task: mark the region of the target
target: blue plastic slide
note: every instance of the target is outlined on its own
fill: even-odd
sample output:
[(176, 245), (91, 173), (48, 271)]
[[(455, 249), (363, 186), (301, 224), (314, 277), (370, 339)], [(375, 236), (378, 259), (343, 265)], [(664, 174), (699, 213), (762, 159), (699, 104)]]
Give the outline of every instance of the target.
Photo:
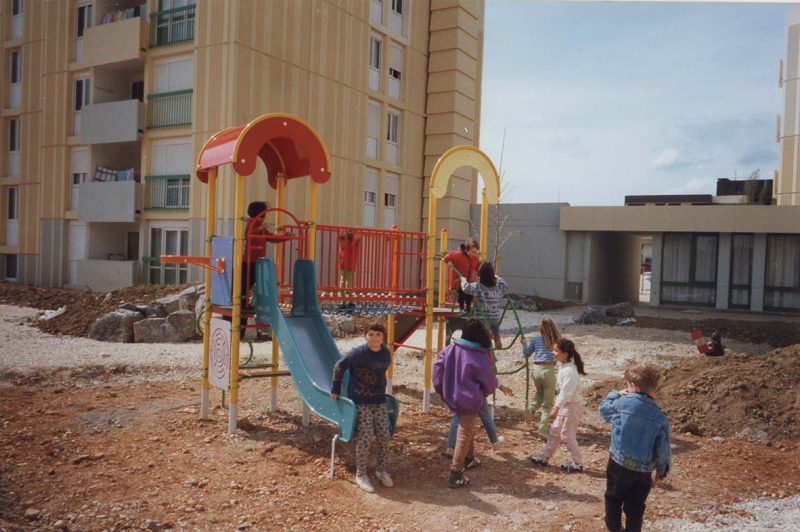
[[(340, 358), (340, 354), (332, 336), (322, 317), (317, 303), (315, 266), (313, 261), (301, 258), (295, 262), (293, 278), (294, 284), (292, 311), (290, 316), (285, 317), (279, 309), (275, 265), (273, 259), (261, 258), (257, 260), (256, 287), (256, 321), (269, 324), (273, 332), (273, 339), (278, 341), (288, 368), (303, 400), (316, 415), (337, 425), (339, 441), (349, 442), (354, 435), (357, 411), (356, 406), (351, 400), (345, 397), (349, 375), (345, 374), (342, 384), (342, 394), (335, 402), (330, 396), (333, 367)], [(394, 430), (398, 412), (398, 405), (396, 399), (387, 395), (387, 406), (389, 410), (390, 425)]]

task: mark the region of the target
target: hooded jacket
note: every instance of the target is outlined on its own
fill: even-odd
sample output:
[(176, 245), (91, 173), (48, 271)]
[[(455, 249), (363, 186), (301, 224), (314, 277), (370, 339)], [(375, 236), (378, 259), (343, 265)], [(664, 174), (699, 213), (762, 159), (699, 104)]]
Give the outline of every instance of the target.
[(461, 415), (477, 415), (485, 401), (485, 397), (494, 393), (499, 384), (492, 367), (489, 349), (477, 346), (457, 339), (440, 352), (434, 365), (432, 377), (434, 389), (442, 398), (451, 410)]

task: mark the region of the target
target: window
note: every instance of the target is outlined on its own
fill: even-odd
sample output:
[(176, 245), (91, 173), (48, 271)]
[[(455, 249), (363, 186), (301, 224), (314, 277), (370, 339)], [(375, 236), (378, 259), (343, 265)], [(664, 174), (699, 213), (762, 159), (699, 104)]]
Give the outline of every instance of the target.
[(800, 235), (767, 235), (767, 254), (766, 261), (767, 269), (765, 279), (764, 310), (800, 310)]
[(734, 308), (749, 309), (751, 305), (750, 299), (751, 295), (752, 262), (753, 258), (754, 238), (753, 234), (733, 234), (731, 244), (731, 267), (730, 276), (729, 307)]
[(389, 71), (389, 97), (396, 99), (401, 99), (401, 81), (403, 62), (403, 49), (393, 43), (390, 50)]
[(397, 165), (399, 160), (398, 151), (400, 120), (400, 116), (394, 112), (388, 112), (387, 129), (387, 136), (386, 161), (391, 164)]
[(8, 153), (6, 165), (6, 176), (19, 176), (20, 144), (20, 119), (16, 118), (9, 120), (9, 136)]
[(146, 195), (145, 210), (188, 209), (189, 205), (190, 183), (190, 176), (193, 167), (192, 160), (191, 141), (187, 137), (154, 141), (152, 149), (151, 166), (151, 175), (146, 176)]
[(363, 225), (366, 227), (375, 227), (375, 218), (377, 191), (377, 185), (378, 175), (377, 170), (368, 168), (365, 174), (364, 214), (363, 221)]
[(91, 82), (89, 78), (75, 79), (75, 90), (74, 111), (77, 112), (81, 111), (83, 107), (90, 104), (91, 88)]
[(11, 1), (12, 7), (12, 16), (17, 16), (22, 14), (23, 3), (22, 0), (13, 0)]
[(387, 174), (386, 175), (384, 198), (384, 228), (390, 228), (396, 224), (396, 214), (398, 185), (398, 176), (395, 174)]
[(162, 93), (193, 89), (194, 62), (194, 56), (189, 54), (156, 61), (155, 66), (155, 93)]
[(391, 8), (393, 12), (397, 14), (402, 16), (403, 14), (403, 0), (392, 0), (392, 6)]
[(10, 246), (17, 246), (18, 242), (19, 190), (17, 187), (8, 187), (6, 194), (6, 234), (5, 245)]
[(147, 261), (148, 266), (148, 281), (153, 284), (182, 284), (187, 282), (188, 267), (184, 264), (161, 264), (159, 259), (161, 255), (188, 255), (188, 230), (173, 228), (151, 228), (150, 255)]
[(17, 256), (18, 255), (10, 254), (5, 256), (6, 260), (5, 276), (5, 280), (16, 281), (18, 277)]
[(11, 52), (11, 78), (10, 82), (13, 84), (21, 83), (21, 50), (16, 50)]
[(717, 235), (671, 233), (664, 235), (663, 245), (661, 301), (667, 303), (695, 304), (705, 306), (715, 306), (716, 300), (717, 250)]
[(22, 38), (22, 15), (23, 5), (22, 0), (11, 0), (12, 10), (10, 39), (14, 40)]
[(390, 24), (392, 31), (400, 35), (404, 35), (404, 0), (391, 0)]
[(366, 154), (368, 158), (374, 159), (378, 159), (378, 149), (380, 122), (380, 106), (377, 102), (368, 101), (367, 126), (367, 131)]
[(381, 58), (381, 48), (382, 44), (381, 40), (373, 36), (370, 38), (369, 75), (369, 88), (376, 91), (380, 91), (380, 80)]
[(370, 5), (370, 21), (376, 24), (383, 25), (383, 7), (382, 0), (371, 0)]
[(80, 184), (84, 183), (88, 181), (88, 150), (85, 148), (76, 148), (71, 151), (71, 185), (70, 210), (77, 210), (79, 207), (79, 192)]
[(93, 7), (90, 3), (89, 5), (84, 5), (77, 8), (76, 37), (80, 38), (84, 36), (85, 30), (92, 27), (92, 11)]

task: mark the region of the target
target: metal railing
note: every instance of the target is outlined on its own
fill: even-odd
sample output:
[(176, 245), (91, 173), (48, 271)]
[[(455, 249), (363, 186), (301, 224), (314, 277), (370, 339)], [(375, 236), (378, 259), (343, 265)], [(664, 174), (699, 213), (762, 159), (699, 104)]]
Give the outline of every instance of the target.
[(157, 93), (148, 95), (147, 112), (147, 129), (153, 129), (173, 127), (179, 127), (191, 125), (192, 121), (192, 98), (193, 88), (184, 90), (162, 93)]
[(153, 48), (163, 46), (183, 43), (194, 40), (195, 26), (195, 4), (183, 7), (157, 12), (150, 14), (150, 47)]
[(188, 276), (188, 266), (184, 264), (162, 264), (159, 257), (142, 257), (143, 267), (143, 280), (145, 284), (183, 284), (187, 282)]
[(188, 210), (189, 206), (190, 175), (157, 175), (145, 176), (145, 201), (144, 210), (149, 211), (165, 211)]

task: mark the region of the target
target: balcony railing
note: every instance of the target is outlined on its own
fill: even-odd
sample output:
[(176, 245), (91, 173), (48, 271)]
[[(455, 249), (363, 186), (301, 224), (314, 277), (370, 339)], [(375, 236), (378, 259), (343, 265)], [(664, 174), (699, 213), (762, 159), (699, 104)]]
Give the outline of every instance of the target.
[(188, 266), (184, 264), (162, 264), (159, 257), (142, 257), (143, 267), (143, 280), (145, 284), (183, 284), (187, 282), (188, 276)]
[(146, 190), (145, 211), (166, 211), (187, 210), (189, 205), (190, 175), (157, 175), (145, 176), (146, 186)]
[(194, 39), (195, 24), (195, 5), (188, 6), (152, 13), (150, 16), (150, 48), (182, 43), (190, 41)]
[(148, 95), (147, 114), (147, 129), (153, 129), (188, 126), (192, 124), (192, 89), (187, 89), (178, 91), (152, 94)]

